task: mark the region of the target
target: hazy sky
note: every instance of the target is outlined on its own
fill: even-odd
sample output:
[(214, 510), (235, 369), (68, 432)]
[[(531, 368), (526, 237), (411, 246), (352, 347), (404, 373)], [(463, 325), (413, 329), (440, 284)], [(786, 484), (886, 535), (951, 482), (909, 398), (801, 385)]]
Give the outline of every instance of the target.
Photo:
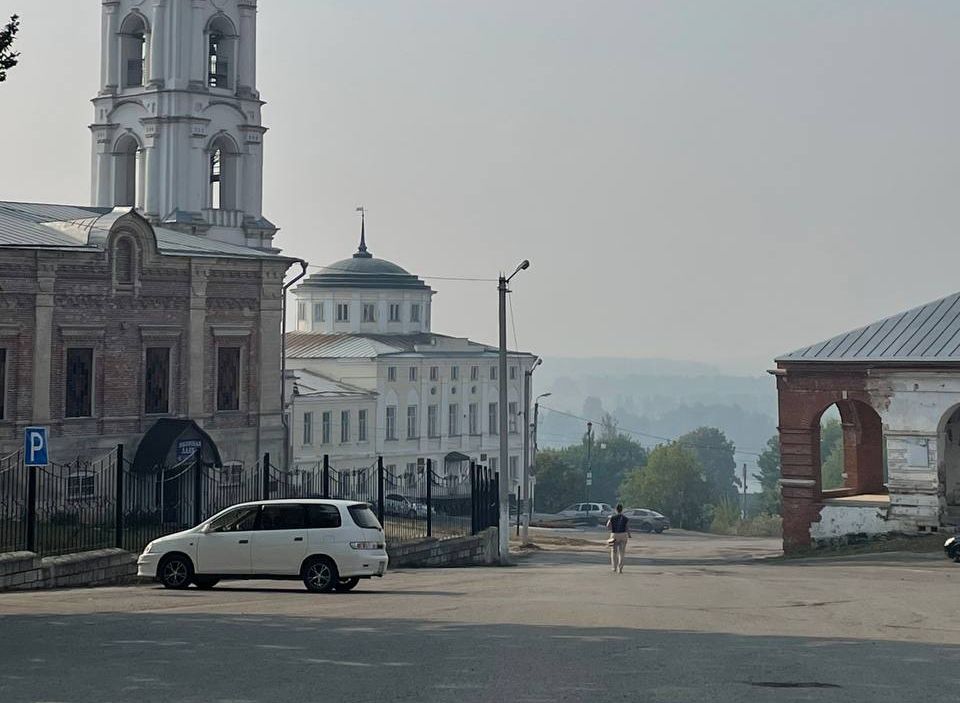
[[(265, 100), (265, 214), (282, 228), (277, 241), (286, 253), (320, 264), (346, 257), (357, 247), (356, 204), (369, 207), (368, 230), (371, 251), (426, 276), (492, 277), (528, 257), (533, 267), (516, 278), (513, 300), (520, 346), (547, 355), (658, 356), (733, 364), (760, 372), (774, 355), (960, 289), (954, 254), (960, 253), (960, 90), (960, 4), (954, 0), (699, 1), (577, 0), (260, 0), (259, 88)], [(84, 203), (89, 200), (90, 103), (99, 82), (99, 0), (0, 0), (0, 15), (22, 14), (21, 63), (0, 86), (0, 199)], [(490, 341), (496, 340), (496, 284), (431, 280), (436, 290), (434, 330)]]

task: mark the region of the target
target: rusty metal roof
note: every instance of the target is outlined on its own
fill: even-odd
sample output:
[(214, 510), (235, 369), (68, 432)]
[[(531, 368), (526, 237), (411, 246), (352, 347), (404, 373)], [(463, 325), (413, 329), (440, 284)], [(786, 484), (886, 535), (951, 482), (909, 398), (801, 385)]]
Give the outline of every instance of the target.
[(848, 362), (927, 363), (960, 362), (960, 292), (951, 295), (779, 357), (776, 362)]

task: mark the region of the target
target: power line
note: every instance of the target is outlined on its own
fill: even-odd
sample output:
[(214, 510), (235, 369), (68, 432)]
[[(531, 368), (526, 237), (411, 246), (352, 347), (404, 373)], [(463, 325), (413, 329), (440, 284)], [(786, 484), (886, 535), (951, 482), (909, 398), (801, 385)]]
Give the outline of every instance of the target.
[[(620, 427), (618, 424), (617, 429), (625, 433), (659, 440), (665, 442), (675, 442), (687, 447), (717, 450), (721, 450), (725, 448), (713, 445), (706, 445), (685, 441), (681, 441), (676, 437), (666, 437), (628, 428)], [(558, 410), (541, 404), (541, 408), (557, 414), (600, 425), (602, 422), (595, 419), (588, 418), (567, 412)], [(761, 452), (742, 450), (735, 448), (734, 454), (753, 456), (758, 457), (762, 456)]]

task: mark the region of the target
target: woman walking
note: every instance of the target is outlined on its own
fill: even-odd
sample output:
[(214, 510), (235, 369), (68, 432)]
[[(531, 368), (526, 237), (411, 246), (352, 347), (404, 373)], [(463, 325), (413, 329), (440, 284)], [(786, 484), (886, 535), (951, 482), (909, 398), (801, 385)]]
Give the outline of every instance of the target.
[(611, 549), (611, 565), (613, 573), (622, 573), (624, 563), (627, 540), (632, 536), (629, 531), (629, 519), (623, 513), (623, 505), (619, 503), (616, 507), (616, 513), (609, 518), (606, 524), (607, 529), (610, 531), (610, 537), (608, 543)]

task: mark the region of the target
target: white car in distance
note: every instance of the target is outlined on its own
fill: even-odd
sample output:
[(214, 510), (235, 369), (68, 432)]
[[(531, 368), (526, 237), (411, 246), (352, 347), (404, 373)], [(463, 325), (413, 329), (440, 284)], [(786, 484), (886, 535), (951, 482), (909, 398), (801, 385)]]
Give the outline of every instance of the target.
[(307, 499), (252, 501), (222, 511), (194, 528), (159, 538), (148, 544), (138, 560), (138, 576), (156, 579), (166, 588), (183, 589), (194, 583), (200, 589), (210, 589), (223, 579), (301, 579), (310, 592), (349, 591), (356, 587), (361, 579), (384, 576), (388, 563), (383, 529), (369, 505), (354, 501)]

